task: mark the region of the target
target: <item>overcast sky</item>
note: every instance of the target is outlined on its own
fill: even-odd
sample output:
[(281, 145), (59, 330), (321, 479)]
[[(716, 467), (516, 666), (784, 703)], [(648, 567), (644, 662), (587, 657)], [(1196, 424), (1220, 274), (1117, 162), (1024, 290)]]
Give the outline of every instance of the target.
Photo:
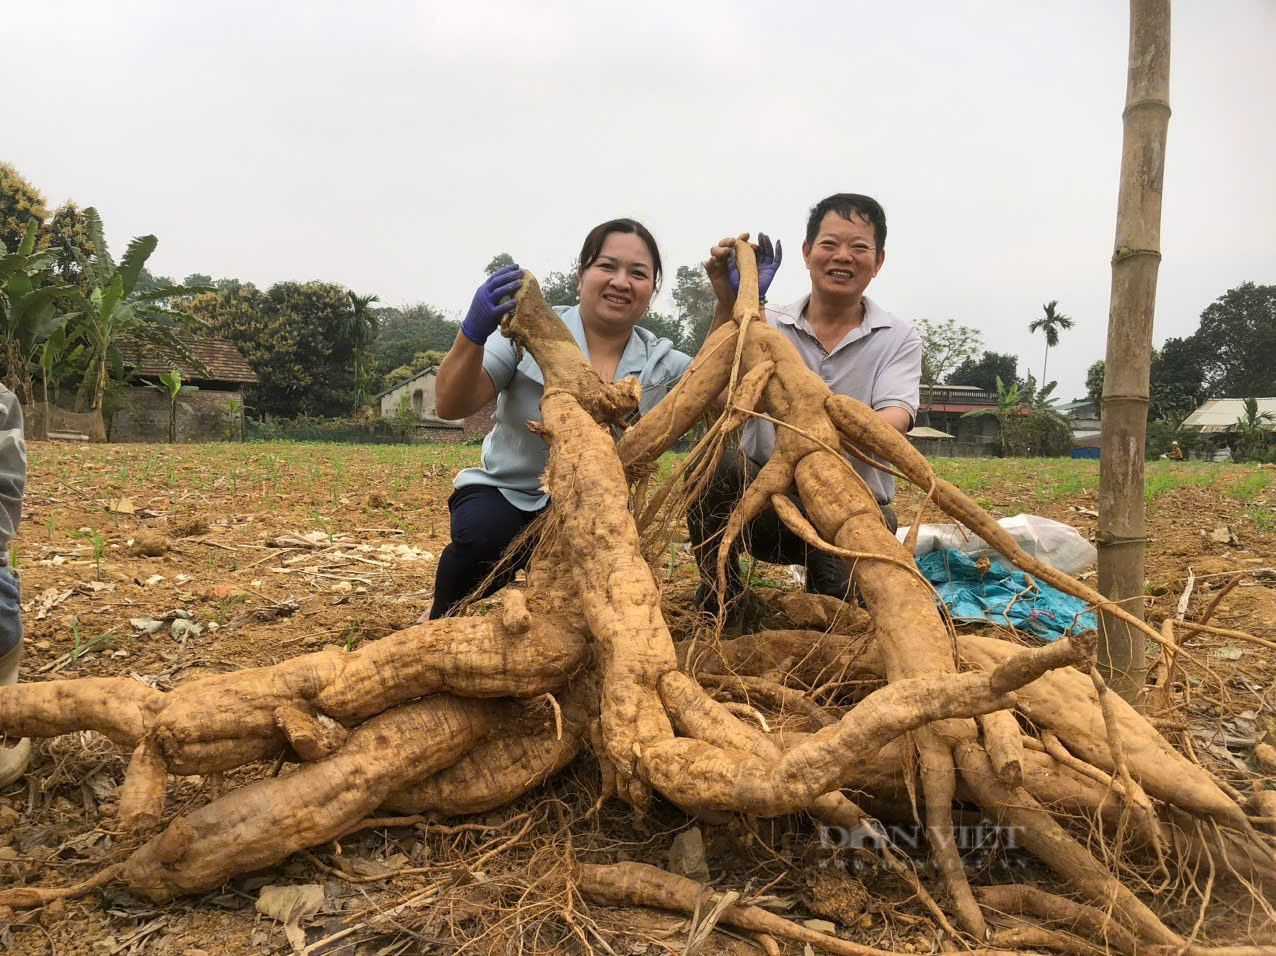
[[(0, 150), (55, 205), (67, 199), (99, 208), (116, 253), (136, 234), (159, 236), (151, 271), (178, 277), (197, 272), (266, 284), (286, 279), (335, 281), (393, 305), (422, 301), (463, 314), (491, 256), (505, 250), (536, 273), (568, 268), (590, 226), (626, 214), (646, 222), (660, 242), (668, 273), (664, 309), (677, 265), (700, 262), (714, 240), (727, 233), (761, 229), (783, 238), (790, 256), (772, 288), (772, 301), (794, 300), (808, 288), (799, 253), (808, 207), (832, 191), (865, 192), (883, 202), (890, 227), (887, 264), (868, 294), (908, 319), (954, 319), (982, 330), (986, 347), (1016, 353), (1039, 376), (1044, 342), (1026, 329), (1050, 298), (1078, 322), (1051, 354), (1049, 372), (1064, 399), (1084, 393), (1084, 370), (1105, 348), (1127, 58), (1128, 5), (1118, 0), (1052, 2), (645, 2), (634, 4), (467, 0), (447, 2), (1, 2), (0, 85), (9, 104)], [(1276, 282), (1276, 61), (1274, 0), (1181, 0), (1174, 5), (1171, 105), (1155, 340), (1192, 333), (1205, 306), (1241, 281)]]

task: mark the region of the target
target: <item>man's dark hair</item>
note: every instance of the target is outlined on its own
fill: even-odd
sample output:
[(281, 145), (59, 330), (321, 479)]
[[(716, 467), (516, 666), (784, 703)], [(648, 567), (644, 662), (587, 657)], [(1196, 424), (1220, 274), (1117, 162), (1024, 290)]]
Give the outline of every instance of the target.
[(647, 228), (635, 220), (628, 218), (618, 218), (603, 223), (593, 228), (585, 238), (578, 261), (578, 275), (594, 263), (600, 255), (607, 236), (613, 233), (635, 234), (647, 245), (653, 260), (654, 273), (653, 277), (655, 290), (659, 290), (662, 273), (662, 264), (659, 250), (656, 241)]
[(827, 214), (832, 212), (849, 221), (853, 221), (857, 217), (867, 220), (873, 227), (877, 250), (880, 254), (884, 250), (887, 233), (886, 217), (882, 206), (875, 200), (865, 195), (843, 193), (830, 196), (822, 200), (812, 208), (807, 224), (806, 235), (806, 244), (811, 246), (819, 232), (819, 228)]

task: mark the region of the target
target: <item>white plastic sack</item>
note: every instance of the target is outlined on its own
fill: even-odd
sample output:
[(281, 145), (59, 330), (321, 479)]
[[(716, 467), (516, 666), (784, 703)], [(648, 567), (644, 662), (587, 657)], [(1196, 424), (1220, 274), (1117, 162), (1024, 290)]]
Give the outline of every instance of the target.
[[(1097, 562), (1097, 549), (1070, 525), (1032, 514), (1020, 514), (997, 521), (1027, 553), (1067, 574), (1077, 574)], [(915, 557), (934, 551), (955, 549), (974, 557), (998, 557), (999, 553), (980, 537), (956, 524), (925, 524), (920, 527), (915, 550)], [(901, 542), (905, 541), (910, 528), (900, 527), (896, 535)]]

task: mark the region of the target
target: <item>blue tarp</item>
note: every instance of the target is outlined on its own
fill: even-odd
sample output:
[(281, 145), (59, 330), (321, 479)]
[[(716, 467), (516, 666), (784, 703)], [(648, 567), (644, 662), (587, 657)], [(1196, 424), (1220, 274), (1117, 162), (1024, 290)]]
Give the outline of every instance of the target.
[(1024, 630), (1044, 640), (1053, 641), (1069, 633), (1078, 633), (1097, 628), (1096, 616), (1082, 600), (1065, 594), (1042, 582), (1033, 579), (1030, 584), (1027, 574), (1009, 569), (994, 559), (986, 572), (981, 572), (974, 559), (955, 549), (929, 552), (916, 560), (923, 574), (934, 586), (953, 618), (963, 620), (983, 620)]

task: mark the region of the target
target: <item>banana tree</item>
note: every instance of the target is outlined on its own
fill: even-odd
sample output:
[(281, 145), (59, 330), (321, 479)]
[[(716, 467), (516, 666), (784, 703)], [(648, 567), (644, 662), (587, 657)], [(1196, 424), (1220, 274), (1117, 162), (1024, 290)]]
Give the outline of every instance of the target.
[(1025, 407), (1016, 419), (1015, 429), (1022, 438), (1028, 454), (1048, 456), (1066, 454), (1072, 448), (1072, 422), (1055, 408), (1053, 395), (1058, 383), (1053, 381), (1039, 388), (1030, 373), (1027, 384), (1021, 394), (1021, 402)]
[(76, 342), (77, 333), (63, 323), (50, 334), (42, 343), (39, 354), (39, 363), (42, 371), (43, 411), (43, 421), (44, 437), (46, 437), (51, 423), (50, 383), (54, 385), (54, 399), (57, 399), (57, 384), (60, 378), (59, 368), (64, 375), (67, 365), (74, 363), (81, 357), (84, 351), (83, 345)]
[(158, 382), (152, 383), (147, 383), (148, 387), (154, 388), (164, 394), (169, 404), (169, 418), (168, 439), (170, 443), (176, 443), (177, 439), (176, 424), (177, 411), (179, 406), (189, 413), (193, 411), (188, 403), (181, 401), (182, 397), (199, 390), (197, 386), (183, 384), (181, 373), (178, 369), (174, 369), (158, 376)]
[(1228, 430), (1236, 436), (1237, 458), (1243, 461), (1252, 458), (1261, 459), (1261, 453), (1267, 443), (1270, 431), (1276, 431), (1276, 415), (1268, 411), (1260, 411), (1257, 398), (1250, 397), (1243, 400), (1243, 413)]
[(59, 313), (58, 302), (72, 291), (70, 287), (55, 280), (52, 271), (57, 255), (56, 251), (34, 252), (39, 221), (32, 217), (16, 252), (8, 253), (0, 244), (0, 334), (7, 377), (13, 384), (13, 389), (23, 406), (30, 407), (35, 398), (31, 368), (44, 340), (65, 324), (69, 316)]
[(210, 287), (174, 284), (140, 291), (136, 288), (146, 262), (159, 243), (153, 234), (133, 239), (118, 265), (112, 260), (103, 237), (101, 218), (92, 206), (83, 211), (96, 252), (89, 258), (76, 251), (84, 278), (91, 290), (87, 295), (78, 291), (72, 294), (77, 310), (70, 316), (85, 345), (89, 363), (81, 386), (81, 402), (93, 410), (101, 410), (106, 384), (112, 372), (119, 378), (124, 378), (123, 344), (146, 347), (199, 373), (208, 371), (180, 339), (180, 334), (204, 332), (208, 325), (194, 316), (167, 307), (168, 299), (210, 291)]
[(1016, 382), (1007, 387), (999, 375), (995, 380), (997, 395), (997, 407), (971, 411), (963, 414), (962, 418), (971, 418), (992, 415), (999, 423), (999, 439), (1001, 456), (1005, 457), (1008, 453), (1011, 424), (1020, 413), (1024, 400), (1020, 383)]

